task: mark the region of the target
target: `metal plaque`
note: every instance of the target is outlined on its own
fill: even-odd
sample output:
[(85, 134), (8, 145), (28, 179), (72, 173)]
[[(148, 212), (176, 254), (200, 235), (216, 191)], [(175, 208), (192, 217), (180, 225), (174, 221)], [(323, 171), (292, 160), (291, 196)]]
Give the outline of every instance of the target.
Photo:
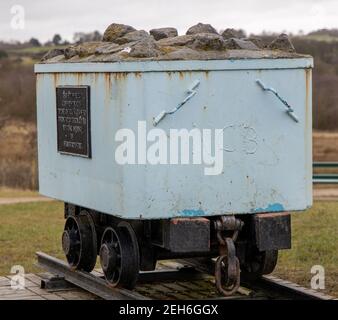
[(90, 86), (61, 86), (56, 88), (57, 129), (57, 144), (58, 152), (65, 154), (75, 155), (90, 158), (91, 156), (90, 122), (90, 101), (89, 97), (90, 91)]

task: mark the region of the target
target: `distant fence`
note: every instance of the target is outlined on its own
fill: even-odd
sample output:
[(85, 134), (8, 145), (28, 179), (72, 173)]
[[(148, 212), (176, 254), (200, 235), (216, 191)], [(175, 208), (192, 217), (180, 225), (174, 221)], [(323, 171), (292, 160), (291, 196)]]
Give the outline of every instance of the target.
[[(313, 175), (313, 183), (316, 184), (338, 184), (338, 174), (336, 173), (316, 173), (314, 174)], [(318, 168), (325, 169), (338, 169), (338, 162), (315, 162), (314, 161), (313, 166), (314, 169)]]

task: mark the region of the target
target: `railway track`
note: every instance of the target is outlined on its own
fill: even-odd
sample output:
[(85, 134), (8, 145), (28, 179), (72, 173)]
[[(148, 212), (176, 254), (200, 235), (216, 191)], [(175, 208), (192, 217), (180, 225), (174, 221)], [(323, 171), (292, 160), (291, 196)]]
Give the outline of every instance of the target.
[(202, 260), (194, 259), (170, 261), (162, 262), (158, 264), (158, 268), (154, 271), (140, 273), (138, 283), (133, 291), (121, 288), (111, 288), (104, 279), (103, 273), (99, 271), (94, 271), (90, 273), (72, 270), (64, 260), (57, 259), (41, 252), (37, 252), (37, 265), (56, 276), (41, 281), (41, 287), (47, 290), (51, 290), (64, 287), (71, 285), (81, 288), (104, 300), (150, 300), (154, 299), (173, 300), (190, 300), (195, 299), (202, 300), (206, 299), (239, 300), (275, 300), (279, 299), (288, 300), (334, 300), (335, 298), (281, 279), (271, 276), (265, 276), (254, 282), (244, 279), (241, 286), (233, 296), (229, 297), (221, 297), (215, 289), (213, 273), (213, 265)]

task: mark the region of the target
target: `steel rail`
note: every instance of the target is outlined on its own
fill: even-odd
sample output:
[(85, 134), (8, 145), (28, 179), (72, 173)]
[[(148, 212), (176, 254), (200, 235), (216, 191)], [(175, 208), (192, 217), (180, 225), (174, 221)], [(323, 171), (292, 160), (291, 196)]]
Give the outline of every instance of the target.
[[(43, 268), (53, 274), (57, 275), (57, 279), (62, 279), (99, 297), (106, 300), (151, 300), (145, 296), (130, 290), (110, 287), (101, 276), (92, 274), (85, 272), (71, 269), (66, 262), (41, 252), (37, 252), (37, 265)], [(254, 282), (243, 279), (241, 286), (238, 291), (243, 296), (223, 297), (217, 299), (235, 300), (242, 299), (284, 299), (307, 300), (336, 300), (332, 297), (313, 290), (304, 288), (296, 284), (270, 276), (264, 276)], [(140, 273), (139, 282), (144, 282), (149, 283), (165, 281), (195, 280), (204, 278), (214, 274), (214, 263), (208, 259), (203, 258), (201, 259), (181, 259), (176, 261), (185, 266), (179, 269), (165, 270), (159, 270)]]
[(248, 285), (254, 290), (256, 289), (265, 291), (268, 295), (270, 294), (273, 298), (277, 293), (277, 298), (279, 297), (283, 298), (284, 297), (289, 299), (298, 300), (335, 300), (335, 298), (331, 296), (325, 294), (311, 289), (302, 287), (296, 284), (289, 281), (283, 280), (273, 276), (269, 275), (265, 275), (254, 282), (243, 282), (244, 285)]
[(146, 297), (128, 290), (120, 288), (112, 288), (106, 283), (104, 279), (93, 275), (89, 273), (77, 270), (72, 270), (67, 263), (59, 259), (50, 256), (46, 254), (41, 252), (36, 252), (37, 260), (37, 265), (42, 268), (47, 270), (52, 273), (64, 278), (67, 281), (103, 299), (108, 300), (148, 300)]
[[(254, 281), (246, 279), (245, 278), (241, 280), (241, 286), (243, 286), (257, 292), (258, 293), (262, 293), (269, 298), (273, 299), (310, 300), (338, 300), (333, 297), (314, 290), (302, 287), (289, 281), (283, 280), (270, 275), (266, 275), (259, 278)], [(190, 266), (194, 266), (198, 271), (205, 272), (211, 275), (214, 274), (214, 268), (215, 264), (213, 260), (209, 260), (202, 258), (204, 259), (186, 259), (180, 260), (180, 262)]]

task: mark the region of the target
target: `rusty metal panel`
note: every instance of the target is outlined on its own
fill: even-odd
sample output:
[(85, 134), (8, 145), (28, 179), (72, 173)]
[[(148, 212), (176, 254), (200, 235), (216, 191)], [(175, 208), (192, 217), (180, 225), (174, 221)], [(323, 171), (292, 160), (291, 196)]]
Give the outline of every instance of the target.
[(173, 218), (175, 219), (166, 220), (164, 221), (163, 232), (163, 247), (175, 253), (200, 252), (208, 252), (210, 249), (210, 220), (203, 218)]
[[(250, 60), (200, 62), (174, 61), (133, 64), (123, 63), (81, 64), (82, 72), (75, 72), (80, 66), (71, 64), (37, 66), (37, 84), (39, 168), (39, 178), (40, 192), (47, 196), (109, 214), (129, 219), (164, 219), (171, 218), (304, 210), (312, 205), (312, 122), (311, 99), (311, 59), (262, 59), (258, 61)], [(121, 165), (116, 162), (115, 153), (120, 144), (115, 138), (120, 129), (127, 129), (135, 133), (135, 140), (152, 129), (161, 130), (169, 137), (172, 129), (221, 130), (224, 141), (219, 151), (222, 157), (219, 174), (206, 176), (205, 171), (211, 166), (206, 163), (151, 164), (139, 158), (136, 150), (136, 164)], [(54, 89), (59, 86), (90, 86), (92, 159), (57, 153), (56, 93)], [(273, 93), (264, 91), (257, 83), (258, 78), (267, 86), (275, 88), (280, 96), (288, 102), (299, 119), (298, 123), (288, 116), (284, 105)], [(186, 103), (174, 113), (169, 114), (154, 126), (154, 118), (182, 104)], [(187, 91), (197, 80), (199, 84), (193, 97), (187, 102)], [(137, 146), (147, 150), (152, 143), (148, 141), (145, 146), (141, 144)], [(194, 153), (193, 146), (189, 145), (189, 153), (191, 160)]]
[(261, 251), (287, 249), (291, 249), (291, 217), (289, 213), (267, 214), (262, 213), (254, 216), (255, 235), (257, 248)]

